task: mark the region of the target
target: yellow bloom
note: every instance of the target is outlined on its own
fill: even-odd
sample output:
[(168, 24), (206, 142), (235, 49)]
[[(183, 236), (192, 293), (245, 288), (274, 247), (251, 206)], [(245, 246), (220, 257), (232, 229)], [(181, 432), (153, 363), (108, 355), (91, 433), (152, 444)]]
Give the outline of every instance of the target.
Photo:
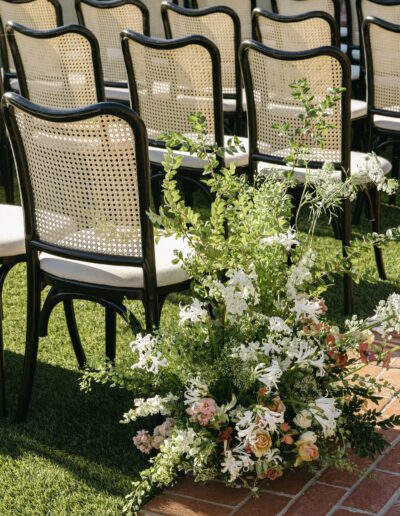
[(258, 458), (263, 456), (268, 452), (272, 445), (272, 440), (269, 432), (264, 430), (259, 429), (255, 431), (256, 438), (255, 442), (252, 446), (252, 451)]

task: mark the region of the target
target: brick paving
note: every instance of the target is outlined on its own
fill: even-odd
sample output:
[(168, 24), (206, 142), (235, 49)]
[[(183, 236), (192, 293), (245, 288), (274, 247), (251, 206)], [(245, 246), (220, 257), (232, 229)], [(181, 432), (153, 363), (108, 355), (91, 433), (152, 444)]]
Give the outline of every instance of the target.
[[(333, 468), (326, 468), (313, 476), (302, 470), (288, 474), (268, 484), (263, 484), (258, 498), (251, 497), (248, 490), (242, 488), (236, 489), (228, 488), (220, 482), (214, 481), (201, 485), (188, 478), (184, 478), (175, 486), (165, 491), (151, 500), (140, 513), (143, 516), (234, 516), (348, 516), (355, 515), (400, 516), (400, 427), (382, 432), (390, 444), (381, 455), (373, 460), (351, 457), (359, 468), (356, 474), (338, 471)], [(400, 353), (396, 353), (391, 365), (393, 369), (387, 370), (374, 366), (366, 366), (362, 371), (378, 378), (387, 379), (400, 390)], [(400, 413), (400, 399), (390, 398), (387, 392), (379, 406), (384, 415), (396, 414)], [(400, 336), (393, 339), (393, 344), (400, 345)]]

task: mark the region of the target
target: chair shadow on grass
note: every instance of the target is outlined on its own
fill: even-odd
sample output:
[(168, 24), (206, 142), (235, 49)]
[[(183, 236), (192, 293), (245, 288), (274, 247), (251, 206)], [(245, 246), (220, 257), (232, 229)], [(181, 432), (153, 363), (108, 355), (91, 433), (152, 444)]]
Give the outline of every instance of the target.
[(119, 389), (111, 389), (106, 385), (95, 385), (88, 395), (79, 390), (79, 372), (38, 362), (32, 401), (27, 421), (22, 424), (12, 424), (11, 419), (15, 408), (23, 360), (23, 356), (6, 350), (5, 356), (7, 379), (7, 398), (10, 417), (0, 421), (0, 455), (8, 455), (15, 459), (27, 452), (43, 457), (58, 464), (95, 489), (117, 496), (124, 496), (128, 491), (133, 476), (146, 466), (146, 459), (136, 451), (132, 443), (132, 437), (139, 427), (119, 424), (123, 411), (129, 409), (132, 403), (132, 393)]

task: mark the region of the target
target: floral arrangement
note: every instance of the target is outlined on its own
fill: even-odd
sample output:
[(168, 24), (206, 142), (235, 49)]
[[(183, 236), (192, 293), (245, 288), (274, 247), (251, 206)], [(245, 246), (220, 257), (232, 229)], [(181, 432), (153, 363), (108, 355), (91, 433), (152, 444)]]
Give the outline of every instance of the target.
[[(124, 414), (122, 422), (157, 420), (153, 430), (140, 429), (132, 439), (139, 451), (150, 456), (150, 465), (134, 483), (124, 511), (135, 514), (154, 490), (174, 483), (181, 473), (190, 473), (200, 482), (219, 477), (228, 485), (244, 485), (256, 493), (259, 479), (274, 480), (289, 471), (304, 466), (315, 468), (329, 464), (346, 469), (353, 468), (346, 455), (349, 447), (362, 456), (375, 454), (383, 449), (385, 442), (379, 430), (400, 424), (400, 415), (381, 419), (378, 411), (365, 403), (377, 403), (381, 389), (390, 385), (357, 373), (367, 363), (374, 362), (388, 366), (392, 354), (387, 344), (393, 331), (400, 332), (400, 295), (395, 293), (379, 304), (370, 318), (362, 320), (354, 316), (341, 329), (326, 321), (327, 306), (321, 296), (333, 274), (350, 272), (350, 264), (366, 247), (400, 239), (400, 228), (391, 230), (385, 235), (371, 235), (349, 249), (346, 258), (340, 253), (322, 261), (312, 249), (312, 232), (302, 235), (290, 224), (292, 208), (291, 188), (293, 181), (291, 174), (261, 174), (254, 185), (235, 173), (234, 167), (215, 172), (218, 156), (233, 151), (241, 143), (234, 137), (226, 149), (207, 148), (203, 137), (206, 121), (199, 114), (191, 119), (197, 141), (177, 134), (168, 135), (164, 166), (163, 203), (158, 213), (150, 213), (153, 224), (166, 234), (176, 234), (187, 239), (192, 252), (187, 255), (177, 254), (176, 259), (193, 279), (192, 302), (180, 307), (177, 318), (150, 334), (138, 333), (131, 344), (134, 360), (129, 373), (121, 374), (110, 364), (103, 373), (113, 384), (144, 391), (145, 396), (136, 398), (131, 409)], [(208, 159), (204, 180), (215, 197), (208, 218), (184, 204), (175, 177), (180, 161), (170, 148), (179, 144), (185, 150)], [(321, 212), (335, 217), (344, 190), (352, 196), (356, 188), (349, 180), (337, 186), (327, 164), (312, 187), (304, 190), (301, 206), (308, 205), (312, 231)], [(386, 181), (373, 158), (365, 168), (372, 171), (379, 189), (393, 189), (395, 185)], [(313, 127), (319, 134), (325, 131), (323, 112)], [(303, 82), (293, 89), (307, 97), (306, 86)], [(84, 382), (102, 377), (87, 370)], [(333, 105), (325, 100), (326, 110)]]

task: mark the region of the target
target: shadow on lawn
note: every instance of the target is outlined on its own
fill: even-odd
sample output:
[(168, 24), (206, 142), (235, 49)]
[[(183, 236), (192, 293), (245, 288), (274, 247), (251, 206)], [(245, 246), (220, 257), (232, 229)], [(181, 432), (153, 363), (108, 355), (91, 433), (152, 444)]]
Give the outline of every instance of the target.
[(120, 389), (111, 389), (105, 385), (94, 385), (91, 393), (85, 394), (78, 389), (79, 373), (40, 362), (38, 364), (30, 412), (26, 423), (12, 424), (11, 419), (15, 408), (23, 357), (17, 353), (6, 352), (7, 398), (10, 417), (0, 421), (0, 455), (7, 455), (16, 459), (27, 452), (44, 457), (66, 469), (89, 485), (114, 495), (125, 495), (133, 475), (147, 464), (144, 457), (135, 452), (131, 439), (136, 430), (135, 425), (122, 425), (118, 423), (124, 410), (128, 410), (132, 402), (132, 394)]

